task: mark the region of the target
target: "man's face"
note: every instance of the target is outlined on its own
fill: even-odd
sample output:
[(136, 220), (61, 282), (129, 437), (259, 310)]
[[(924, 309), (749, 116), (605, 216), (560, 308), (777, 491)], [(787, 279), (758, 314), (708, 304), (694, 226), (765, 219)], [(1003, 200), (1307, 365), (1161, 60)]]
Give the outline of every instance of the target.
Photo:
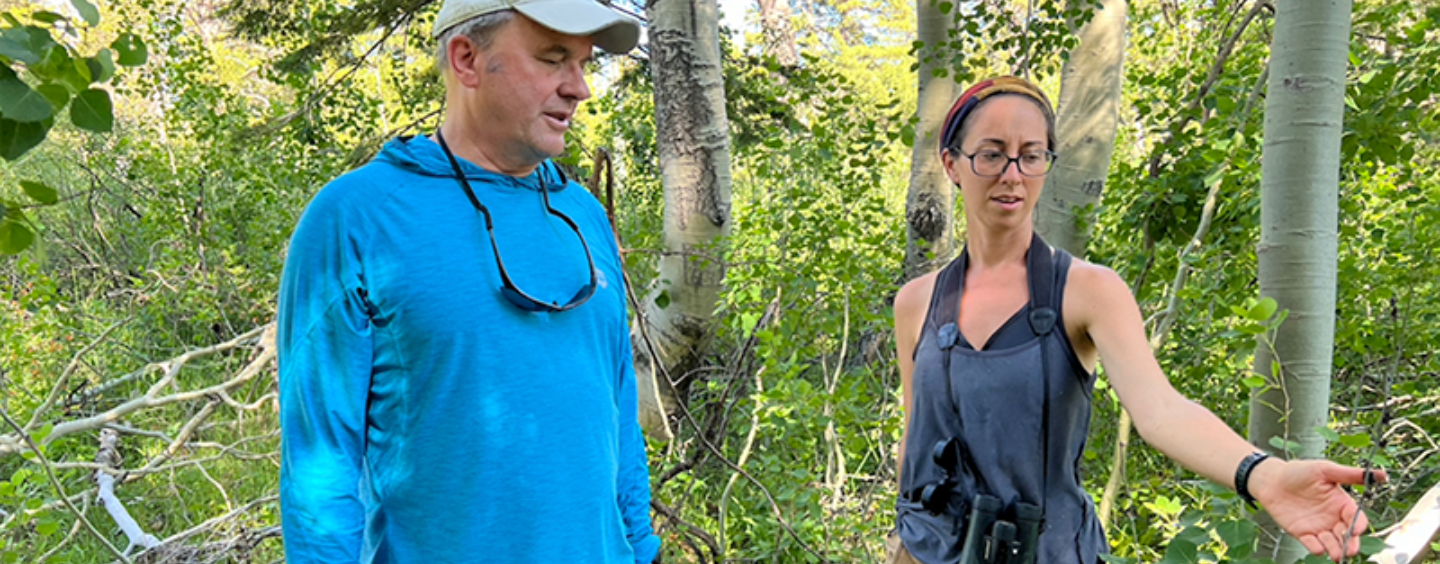
[(585, 66), (591, 60), (593, 44), (591, 38), (566, 35), (545, 28), (518, 14), (500, 29), (489, 49), (479, 52), (472, 62), (479, 81), (470, 93), (472, 100), (468, 117), (477, 125), (476, 142), (490, 158), (504, 165), (534, 165), (563, 151), (565, 134), (580, 102), (591, 96), (584, 75)]

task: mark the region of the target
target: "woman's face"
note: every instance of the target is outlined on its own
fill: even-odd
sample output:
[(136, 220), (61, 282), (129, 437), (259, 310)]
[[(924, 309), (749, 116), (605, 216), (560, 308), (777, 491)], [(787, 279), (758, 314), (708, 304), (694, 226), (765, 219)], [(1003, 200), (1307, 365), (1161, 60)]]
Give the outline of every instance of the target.
[[(960, 186), (969, 220), (993, 228), (1015, 228), (1028, 224), (1044, 183), (1044, 176), (1026, 176), (1020, 173), (1018, 162), (1006, 162), (996, 167), (1000, 159), (1027, 158), (1045, 157), (1042, 152), (1050, 149), (1047, 145), (1047, 122), (1037, 103), (1026, 97), (1015, 95), (1000, 95), (984, 101), (973, 111), (959, 145), (960, 152), (946, 151), (941, 155), (948, 177)], [(1005, 168), (998, 176), (984, 177), (974, 171), (988, 172), (1000, 166)]]

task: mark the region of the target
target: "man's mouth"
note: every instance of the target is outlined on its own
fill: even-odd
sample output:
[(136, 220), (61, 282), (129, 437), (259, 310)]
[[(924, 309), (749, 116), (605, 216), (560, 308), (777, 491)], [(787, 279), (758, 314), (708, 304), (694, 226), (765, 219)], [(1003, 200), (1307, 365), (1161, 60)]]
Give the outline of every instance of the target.
[(545, 112), (543, 115), (557, 126), (561, 128), (568, 128), (570, 124), (570, 120), (571, 114), (567, 112)]

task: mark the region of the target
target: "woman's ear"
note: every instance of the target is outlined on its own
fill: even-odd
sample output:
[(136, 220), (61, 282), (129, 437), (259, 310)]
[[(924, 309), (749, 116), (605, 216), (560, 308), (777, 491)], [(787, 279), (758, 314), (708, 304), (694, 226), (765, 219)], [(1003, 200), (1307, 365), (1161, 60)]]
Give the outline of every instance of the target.
[(941, 151), (941, 161), (947, 177), (959, 188), (959, 174), (956, 167), (960, 162), (960, 156), (956, 150), (948, 148)]

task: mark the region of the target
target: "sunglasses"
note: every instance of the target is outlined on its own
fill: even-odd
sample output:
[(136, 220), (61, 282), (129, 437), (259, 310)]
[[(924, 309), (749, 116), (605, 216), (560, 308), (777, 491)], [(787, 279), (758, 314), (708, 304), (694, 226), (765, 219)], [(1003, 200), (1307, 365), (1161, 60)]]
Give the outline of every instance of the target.
[[(511, 279), (503, 263), (494, 234), (492, 217), (487, 207), (479, 201), (440, 131), (437, 129), (436, 136), (442, 149), (453, 168), (455, 175), (475, 209), (483, 216), (486, 228), (502, 281), (501, 294), (511, 304), (523, 310), (533, 312), (562, 312), (577, 308), (593, 297), (597, 284), (597, 275), (591, 252), (577, 224), (570, 218), (561, 212), (551, 207), (543, 173), (539, 174), (541, 185), (540, 189), (546, 210), (550, 214), (560, 219), (571, 228), (579, 239), (586, 256), (590, 274), (589, 282), (583, 287), (565, 304), (537, 299), (519, 288)], [(557, 168), (562, 186), (569, 182), (565, 174)]]

